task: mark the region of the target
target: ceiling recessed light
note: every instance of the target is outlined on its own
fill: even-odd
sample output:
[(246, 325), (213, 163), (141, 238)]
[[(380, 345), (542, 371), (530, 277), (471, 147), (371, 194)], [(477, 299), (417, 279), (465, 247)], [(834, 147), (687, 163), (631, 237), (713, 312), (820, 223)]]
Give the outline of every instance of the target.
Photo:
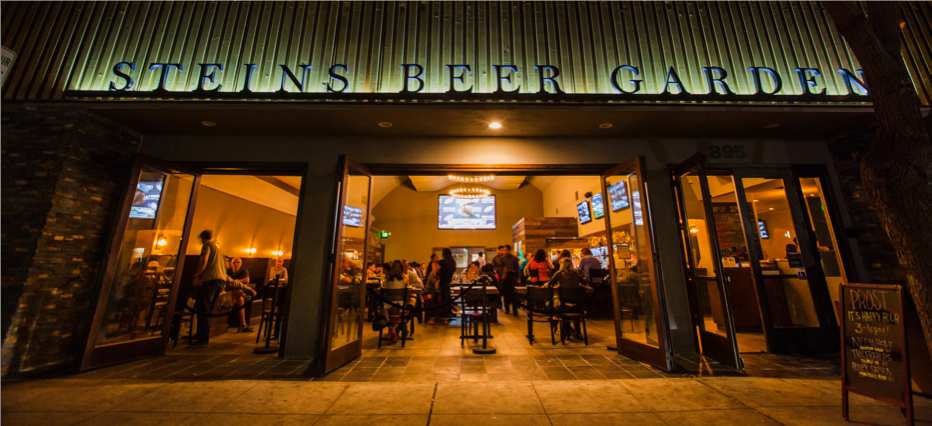
[(489, 124), (489, 127), (493, 129), (498, 129), (502, 127), (502, 124), (498, 122), (493, 122)]
[(380, 122), (377, 124), (381, 127), (386, 128), (392, 127), (394, 125), (390, 122)]
[(217, 126), (217, 123), (210, 121), (205, 121), (207, 120), (203, 121), (202, 120), (201, 124), (208, 127), (213, 127)]
[(604, 123), (599, 125), (599, 128), (606, 129), (613, 127), (613, 124), (611, 123)]
[(775, 128), (780, 126), (780, 123), (770, 123), (772, 124), (767, 124), (763, 126), (766, 129), (770, 129)]

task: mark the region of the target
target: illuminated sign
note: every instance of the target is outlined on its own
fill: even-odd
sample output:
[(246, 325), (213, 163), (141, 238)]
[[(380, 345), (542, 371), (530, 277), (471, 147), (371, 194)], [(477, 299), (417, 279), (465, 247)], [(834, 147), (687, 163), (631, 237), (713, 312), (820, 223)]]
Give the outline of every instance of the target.
[[(143, 72), (135, 62), (119, 62), (113, 67), (109, 90), (71, 90), (66, 92), (69, 96), (118, 97), (155, 97), (229, 99), (351, 99), (363, 95), (368, 98), (400, 99), (437, 97), (443, 99), (532, 99), (544, 96), (550, 99), (609, 100), (670, 100), (825, 101), (863, 101), (868, 96), (862, 70), (851, 71), (843, 68), (837, 70), (848, 91), (847, 95), (827, 95), (827, 83), (820, 69), (802, 67), (794, 69), (795, 75), (782, 77), (774, 68), (753, 66), (746, 69), (753, 84), (748, 93), (736, 93), (729, 81), (729, 71), (720, 66), (700, 67), (707, 93), (690, 93), (673, 66), (668, 67), (663, 77), (661, 90), (650, 93), (645, 89), (644, 78), (636, 65), (620, 65), (610, 73), (609, 81), (614, 91), (610, 93), (566, 94), (561, 87), (559, 67), (551, 65), (535, 65), (532, 72), (536, 77), (538, 90), (533, 92), (519, 82), (528, 79), (516, 65), (492, 65), (494, 91), (483, 93), (475, 91), (475, 79), (470, 65), (462, 64), (445, 65), (446, 73), (438, 77), (450, 88), (444, 93), (424, 93), (429, 82), (422, 64), (401, 64), (401, 90), (397, 92), (363, 93), (351, 92), (350, 69), (346, 64), (332, 65), (328, 70), (328, 78), (319, 91), (314, 91), (307, 82), (312, 65), (291, 66), (280, 63), (281, 79), (272, 83), (280, 89), (273, 92), (257, 92), (253, 90), (260, 83), (261, 73), (255, 73), (258, 64), (242, 64), (242, 87), (226, 87), (218, 82), (227, 68), (223, 63), (196, 64), (193, 71), (178, 63), (150, 63), (146, 69), (158, 81), (153, 91), (132, 90)], [(165, 88), (169, 77), (193, 79), (197, 83), (192, 91), (171, 91)], [(784, 78), (797, 78), (800, 84), (801, 93), (791, 93), (790, 85), (784, 85)]]

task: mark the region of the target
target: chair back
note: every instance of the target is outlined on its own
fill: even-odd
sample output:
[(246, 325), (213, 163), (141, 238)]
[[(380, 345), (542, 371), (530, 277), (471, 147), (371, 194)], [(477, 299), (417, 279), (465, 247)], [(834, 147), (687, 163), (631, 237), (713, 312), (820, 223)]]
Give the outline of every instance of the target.
[(544, 310), (548, 309), (548, 304), (553, 300), (553, 289), (549, 287), (545, 288), (528, 286), (527, 289), (527, 302), (530, 307), (537, 309)]
[(604, 279), (606, 275), (607, 270), (593, 268), (589, 270), (589, 285), (597, 285), (601, 284)]
[(382, 288), (381, 293), (382, 297), (386, 300), (394, 302), (403, 302), (401, 304), (407, 300), (408, 294), (408, 287), (402, 288)]
[(586, 289), (583, 287), (562, 287), (558, 288), (560, 299), (563, 304), (580, 304), (585, 300), (586, 296)]

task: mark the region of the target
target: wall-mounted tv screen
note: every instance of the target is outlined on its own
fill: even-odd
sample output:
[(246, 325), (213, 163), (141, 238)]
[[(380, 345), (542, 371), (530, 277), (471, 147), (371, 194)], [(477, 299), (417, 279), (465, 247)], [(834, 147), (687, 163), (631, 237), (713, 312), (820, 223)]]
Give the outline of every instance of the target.
[(344, 204), (343, 215), (343, 223), (345, 226), (356, 227), (362, 227), (362, 222), (363, 210), (360, 208), (352, 207)]
[(580, 224), (585, 224), (591, 222), (592, 218), (590, 214), (589, 205), (589, 201), (583, 201), (576, 205), (577, 207), (579, 220)]
[(603, 197), (602, 192), (595, 194), (591, 197), (591, 205), (593, 217), (595, 219), (601, 219), (604, 215), (604, 208)]
[(760, 237), (762, 239), (769, 239), (769, 234), (767, 230), (765, 221), (763, 220), (759, 220), (758, 223), (759, 227)]
[(624, 181), (622, 180), (615, 184), (608, 187), (609, 198), (612, 211), (615, 212), (629, 207), (629, 203), (627, 193), (627, 189)]
[(164, 178), (143, 180), (145, 179), (140, 178), (134, 198), (129, 217), (136, 219), (154, 219), (157, 214), (163, 187)]
[(482, 199), (463, 199), (441, 194), (438, 201), (438, 229), (445, 230), (496, 230), (496, 199), (494, 194)]

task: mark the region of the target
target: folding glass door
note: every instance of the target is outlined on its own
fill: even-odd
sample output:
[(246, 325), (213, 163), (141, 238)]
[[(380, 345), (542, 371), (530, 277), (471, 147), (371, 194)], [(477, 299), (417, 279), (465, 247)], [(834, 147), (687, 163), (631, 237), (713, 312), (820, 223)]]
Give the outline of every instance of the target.
[(603, 197), (608, 207), (605, 221), (609, 259), (609, 279), (613, 296), (617, 347), (619, 353), (640, 361), (671, 371), (673, 367), (662, 287), (657, 283), (655, 245), (651, 231), (651, 219), (641, 157), (636, 157), (607, 171), (601, 176)]
[(138, 156), (117, 223), (102, 281), (100, 294), (81, 365), (82, 370), (165, 353), (175, 304), (175, 295), (178, 290), (201, 174), (176, 165), (145, 156)]
[(337, 197), (333, 235), (330, 257), (330, 275), (331, 303), (325, 340), (325, 371), (330, 371), (361, 355), (364, 302), (365, 298), (365, 268), (369, 244), (371, 204), (372, 174), (360, 164), (342, 155), (340, 161), (342, 174), (337, 186)]

